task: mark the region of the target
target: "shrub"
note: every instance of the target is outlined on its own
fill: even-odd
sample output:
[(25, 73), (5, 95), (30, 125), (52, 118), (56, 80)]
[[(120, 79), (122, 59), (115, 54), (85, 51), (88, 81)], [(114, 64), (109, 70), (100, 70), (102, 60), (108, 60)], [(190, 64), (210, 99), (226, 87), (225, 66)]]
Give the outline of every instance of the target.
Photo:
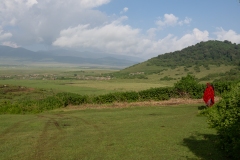
[(119, 101), (123, 102), (127, 101), (128, 102), (135, 102), (139, 100), (139, 93), (134, 91), (130, 91), (128, 92), (124, 92), (119, 94)]
[(161, 80), (170, 81), (170, 80), (174, 80), (175, 79), (167, 76), (164, 77), (159, 79)]
[(225, 93), (225, 92), (229, 92), (232, 88), (232, 86), (236, 85), (237, 83), (238, 82), (230, 81), (221, 82), (223, 81), (216, 81), (218, 82), (213, 82), (214, 90), (215, 90), (215, 94), (217, 94), (221, 95)]
[(121, 102), (134, 102), (138, 101), (139, 97), (138, 92), (130, 91), (128, 92), (121, 92), (111, 93), (103, 95), (99, 95), (99, 96), (92, 97), (92, 103), (102, 104), (106, 103)]
[(153, 88), (146, 90), (141, 91), (139, 92), (140, 100), (144, 101), (145, 100), (166, 100), (170, 99), (171, 96), (173, 92), (172, 88), (166, 87), (164, 88)]
[(179, 97), (183, 97), (186, 96), (184, 97), (195, 98), (201, 98), (204, 90), (204, 85), (198, 84), (198, 83), (195, 77), (191, 75), (188, 74), (186, 77), (182, 77), (181, 80), (174, 84), (174, 88), (177, 95), (181, 96)]
[(116, 98), (114, 94), (110, 93), (109, 94), (101, 95), (94, 97), (93, 98), (92, 102), (95, 103), (100, 104), (111, 103), (117, 100), (116, 99)]
[(216, 129), (218, 134), (219, 139), (219, 143), (221, 147), (227, 154), (232, 159), (240, 159), (240, 153), (239, 155), (240, 147), (240, 95), (240, 83), (233, 88), (231, 92), (225, 94), (220, 101), (211, 108), (210, 108), (208, 112), (206, 112), (206, 116), (208, 117), (208, 122), (210, 126), (211, 127)]
[(65, 105), (63, 106), (66, 106), (70, 104), (75, 105), (79, 105), (87, 103), (89, 103), (89, 97), (86, 95), (81, 95), (73, 93), (63, 92), (64, 93), (59, 93), (55, 96)]

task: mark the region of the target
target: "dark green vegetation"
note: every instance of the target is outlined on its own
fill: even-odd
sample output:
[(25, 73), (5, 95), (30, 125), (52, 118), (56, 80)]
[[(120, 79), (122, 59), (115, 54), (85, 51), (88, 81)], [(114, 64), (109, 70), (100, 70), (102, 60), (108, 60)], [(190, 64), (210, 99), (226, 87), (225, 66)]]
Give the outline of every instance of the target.
[(222, 151), (223, 149), (231, 159), (236, 159), (236, 160), (240, 159), (240, 153), (239, 155), (240, 147), (240, 83), (236, 84), (238, 85), (234, 85), (233, 89), (229, 92), (223, 95), (223, 96), (220, 102), (219, 102), (211, 108), (202, 112), (202, 114), (207, 116), (208, 118), (208, 122), (210, 126), (211, 127), (216, 129), (218, 134), (218, 142), (221, 147)]
[(148, 63), (149, 66), (154, 65), (160, 66), (171, 67), (183, 66), (190, 67), (195, 65), (197, 67), (194, 69), (198, 70), (198, 67), (202, 65), (206, 68), (208, 68), (209, 64), (214, 65), (219, 65), (219, 66), (223, 64), (228, 65), (240, 65), (240, 44), (232, 44), (231, 42), (227, 41), (222, 42), (220, 41), (210, 41), (206, 42), (201, 42), (193, 46), (188, 47), (180, 51), (177, 51), (158, 56), (149, 60)]
[[(228, 41), (220, 42), (222, 41), (208, 41), (206, 42), (201, 42), (193, 46), (188, 47), (179, 51), (172, 52), (168, 53), (152, 58), (147, 61), (132, 66), (115, 73), (111, 75), (120, 78), (127, 78), (131, 79), (133, 78), (144, 79), (148, 79), (150, 74), (151, 75), (157, 74), (163, 78), (159, 79), (168, 81), (171, 80), (176, 80), (183, 76), (186, 76), (186, 74), (192, 74), (196, 76), (200, 81), (227, 80), (233, 80), (240, 79), (240, 44), (233, 44)], [(221, 66), (231, 67), (227, 70), (223, 71)], [(172, 71), (176, 74), (171, 74)]]
[(93, 109), (76, 111), (54, 111), (47, 113), (28, 115), (0, 115), (0, 159), (13, 159), (24, 160), (29, 159), (40, 160), (92, 159), (103, 160), (151, 160), (164, 159), (171, 160), (177, 159), (181, 160), (192, 159), (211, 159), (226, 160), (223, 153), (215, 148), (216, 133), (215, 130), (207, 128), (206, 117), (197, 116), (199, 108), (202, 104), (196, 105), (165, 106), (158, 106), (106, 109), (97, 110)]

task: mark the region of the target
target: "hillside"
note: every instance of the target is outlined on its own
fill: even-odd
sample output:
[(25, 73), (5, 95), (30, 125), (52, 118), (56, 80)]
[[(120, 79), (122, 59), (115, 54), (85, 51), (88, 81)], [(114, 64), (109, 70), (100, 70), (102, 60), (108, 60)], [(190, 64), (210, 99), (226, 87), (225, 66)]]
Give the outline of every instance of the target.
[(236, 65), (240, 64), (240, 44), (232, 44), (231, 42), (227, 41), (222, 42), (220, 41), (210, 41), (206, 42), (201, 42), (193, 46), (188, 47), (180, 51), (176, 51), (171, 53), (164, 54), (154, 58), (150, 59), (148, 62), (149, 65), (153, 65), (170, 67), (183, 66), (203, 65), (205, 66), (209, 64), (215, 65), (219, 65), (223, 64), (228, 65)]
[[(170, 67), (175, 68), (173, 67), (183, 66), (190, 67), (194, 65), (202, 66), (213, 65), (239, 65), (240, 63), (240, 44), (232, 44), (231, 42), (227, 41), (222, 42), (220, 41), (208, 41), (206, 42), (202, 42), (198, 43), (195, 45), (185, 48), (180, 51), (177, 51), (159, 55), (146, 61), (139, 65), (146, 64), (144, 65), (148, 68), (144, 68), (146, 69), (153, 66), (168, 67)], [(136, 68), (139, 66), (135, 65), (128, 68), (126, 68), (126, 70), (130, 68)]]
[[(117, 77), (146, 79), (154, 77), (163, 80), (176, 80), (183, 76), (187, 74), (192, 74), (201, 80), (205, 80), (226, 79), (234, 79), (239, 78), (238, 73), (240, 74), (240, 68), (239, 70), (240, 62), (240, 44), (233, 44), (228, 41), (214, 41), (210, 41), (197, 43), (196, 45), (190, 46), (179, 51), (172, 52), (160, 55), (159, 55), (144, 62), (131, 66), (120, 71), (113, 75)], [(135, 77), (132, 76), (134, 73)]]

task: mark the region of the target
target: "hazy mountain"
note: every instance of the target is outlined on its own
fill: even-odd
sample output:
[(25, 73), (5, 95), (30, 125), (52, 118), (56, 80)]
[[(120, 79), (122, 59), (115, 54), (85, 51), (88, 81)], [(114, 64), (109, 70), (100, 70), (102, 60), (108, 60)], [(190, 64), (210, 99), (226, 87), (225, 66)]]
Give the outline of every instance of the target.
[(39, 51), (36, 53), (47, 54), (48, 54), (56, 56), (69, 56), (74, 57), (91, 58), (95, 59), (97, 58), (110, 57), (119, 59), (128, 60), (135, 62), (142, 62), (145, 60), (138, 57), (134, 57), (132, 56), (122, 55), (110, 54), (98, 52), (97, 53), (86, 51), (77, 51), (73, 50), (59, 49), (54, 49), (56, 50), (44, 51)]
[(1, 46), (0, 44), (0, 64), (16, 65), (18, 64), (25, 65), (29, 65), (35, 63), (40, 64), (40, 65), (45, 63), (49, 64), (54, 63), (54, 64), (58, 63), (64, 65), (69, 65), (88, 66), (96, 66), (115, 67), (122, 68), (133, 65), (142, 61), (144, 61), (140, 59), (135, 57), (127, 56), (113, 55), (101, 53), (84, 52), (80, 52), (71, 50), (61, 50), (41, 51), (35, 52), (22, 48), (13, 48), (6, 46)]

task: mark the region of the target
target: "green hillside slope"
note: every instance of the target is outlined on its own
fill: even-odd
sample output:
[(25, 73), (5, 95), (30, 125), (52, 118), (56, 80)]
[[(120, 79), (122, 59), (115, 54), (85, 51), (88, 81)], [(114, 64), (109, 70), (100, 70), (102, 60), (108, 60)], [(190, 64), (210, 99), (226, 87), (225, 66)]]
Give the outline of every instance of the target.
[(209, 41), (207, 42), (201, 42), (193, 46), (188, 47), (180, 51), (176, 51), (171, 53), (164, 54), (154, 58), (150, 59), (148, 62), (149, 65), (165, 66), (169, 67), (182, 66), (205, 65), (211, 64), (214, 65), (219, 65), (223, 64), (228, 65), (238, 65), (240, 61), (240, 44), (232, 44), (231, 42), (227, 41), (222, 42), (220, 41)]
[(197, 43), (196, 45), (190, 46), (179, 51), (172, 52), (160, 55), (159, 55), (144, 62), (131, 66), (113, 74), (113, 76), (120, 78), (128, 78), (132, 79), (136, 78), (141, 79), (154, 79), (157, 81), (161, 80), (163, 81), (178, 80), (179, 78), (188, 74), (192, 74), (197, 77), (201, 81), (206, 81), (220, 79), (231, 79), (231, 80), (240, 78), (238, 74), (240, 75), (240, 68), (239, 70), (240, 62), (240, 44), (234, 44), (228, 41), (220, 41), (212, 40), (210, 41)]

